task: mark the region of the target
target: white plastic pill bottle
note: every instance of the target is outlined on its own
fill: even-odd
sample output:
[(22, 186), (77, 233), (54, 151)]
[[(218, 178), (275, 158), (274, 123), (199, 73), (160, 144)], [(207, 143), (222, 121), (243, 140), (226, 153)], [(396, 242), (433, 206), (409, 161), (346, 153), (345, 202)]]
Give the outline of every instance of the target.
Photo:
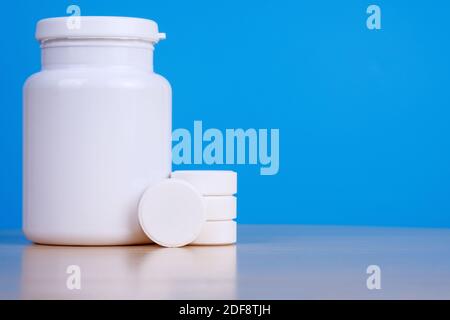
[(121, 17), (78, 17), (79, 21), (73, 21), (74, 17), (45, 19), (38, 22), (36, 34), (42, 48), (42, 70), (29, 78), (24, 85), (23, 156), (23, 227), (26, 237), (35, 243), (65, 245), (120, 245), (148, 243), (148, 239), (140, 227), (137, 213), (139, 200), (145, 189), (171, 175), (171, 87), (167, 80), (153, 72), (153, 46), (165, 36), (158, 32), (158, 25), (151, 20)]

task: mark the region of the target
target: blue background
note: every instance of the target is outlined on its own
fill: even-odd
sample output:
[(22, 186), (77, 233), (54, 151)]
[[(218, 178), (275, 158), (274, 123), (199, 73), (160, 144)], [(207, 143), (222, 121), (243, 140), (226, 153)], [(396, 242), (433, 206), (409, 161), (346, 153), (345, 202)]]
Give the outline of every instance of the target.
[(174, 91), (174, 127), (192, 128), (193, 120), (202, 120), (205, 128), (280, 128), (280, 173), (275, 176), (260, 176), (258, 166), (223, 166), (239, 171), (239, 222), (244, 223), (289, 223), (450, 227), (450, 67), (449, 22), (450, 1), (376, 1), (382, 12), (382, 30), (370, 31), (366, 27), (368, 1), (131, 1), (6, 1), (2, 3), (0, 25), (2, 32), (0, 68), (1, 72), (0, 94), (0, 228), (19, 228), (21, 223), (21, 92), (23, 81), (40, 67), (39, 45), (34, 40), (35, 23), (42, 18), (65, 15), (66, 7), (71, 4), (80, 5), (83, 15), (115, 15), (153, 18), (168, 35), (168, 39), (156, 47), (155, 70), (170, 80)]

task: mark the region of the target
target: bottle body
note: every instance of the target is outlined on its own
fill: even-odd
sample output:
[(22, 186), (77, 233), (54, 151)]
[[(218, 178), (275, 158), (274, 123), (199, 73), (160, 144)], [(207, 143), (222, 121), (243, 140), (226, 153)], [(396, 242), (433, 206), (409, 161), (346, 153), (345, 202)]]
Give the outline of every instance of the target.
[[(98, 47), (98, 54), (92, 51), (95, 42), (86, 53), (86, 46), (67, 45), (48, 48), (47, 56), (43, 57), (45, 68), (28, 79), (24, 87), (23, 152), (23, 230), (28, 239), (38, 243), (64, 245), (117, 245), (140, 244), (150, 242), (139, 226), (137, 211), (138, 202), (145, 189), (170, 175), (171, 167), (171, 89), (167, 81), (148, 68), (148, 48), (106, 46)], [(143, 66), (118, 63), (119, 51), (124, 53), (123, 58), (129, 57), (133, 50), (138, 50), (143, 60)], [(110, 52), (101, 63), (97, 60), (104, 52)], [(96, 60), (89, 63), (90, 56), (97, 56)], [(73, 63), (81, 58), (84, 63)]]

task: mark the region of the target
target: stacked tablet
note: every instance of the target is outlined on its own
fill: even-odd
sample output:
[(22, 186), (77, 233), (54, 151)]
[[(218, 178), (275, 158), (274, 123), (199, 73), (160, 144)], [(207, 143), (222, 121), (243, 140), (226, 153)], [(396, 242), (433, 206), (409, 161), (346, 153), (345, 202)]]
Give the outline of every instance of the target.
[(139, 206), (139, 218), (142, 228), (148, 237), (157, 244), (167, 247), (179, 247), (190, 244), (197, 245), (217, 245), (232, 244), (236, 242), (237, 234), (237, 226), (234, 220), (237, 214), (236, 199), (234, 195), (237, 191), (237, 174), (232, 171), (177, 171), (172, 173), (172, 177), (159, 184), (148, 189), (141, 199)]

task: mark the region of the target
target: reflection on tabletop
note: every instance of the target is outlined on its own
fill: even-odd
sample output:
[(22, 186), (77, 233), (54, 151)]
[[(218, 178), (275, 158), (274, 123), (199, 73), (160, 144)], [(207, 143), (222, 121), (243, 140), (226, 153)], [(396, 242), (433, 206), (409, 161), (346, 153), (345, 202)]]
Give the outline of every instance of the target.
[[(57, 247), (33, 245), (26, 241), (21, 232), (0, 231), (0, 299), (48, 299), (52, 298), (69, 299), (302, 299), (450, 299), (450, 229), (280, 225), (239, 225), (237, 246), (190, 246), (178, 249), (165, 249), (155, 245), (120, 247)], [(70, 266), (80, 267), (81, 290), (69, 290), (66, 283), (72, 274), (67, 272)], [(379, 290), (372, 290), (367, 287), (368, 271), (374, 266), (379, 266), (381, 284)]]
[[(29, 245), (24, 249), (22, 260), (21, 293), (22, 299), (133, 299), (186, 299), (209, 298), (232, 299), (236, 298), (236, 245), (210, 247), (202, 246), (192, 246), (181, 248), (161, 248), (155, 245), (118, 247), (66, 247), (35, 245)], [(79, 276), (80, 290), (68, 283), (74, 280), (72, 276)]]

